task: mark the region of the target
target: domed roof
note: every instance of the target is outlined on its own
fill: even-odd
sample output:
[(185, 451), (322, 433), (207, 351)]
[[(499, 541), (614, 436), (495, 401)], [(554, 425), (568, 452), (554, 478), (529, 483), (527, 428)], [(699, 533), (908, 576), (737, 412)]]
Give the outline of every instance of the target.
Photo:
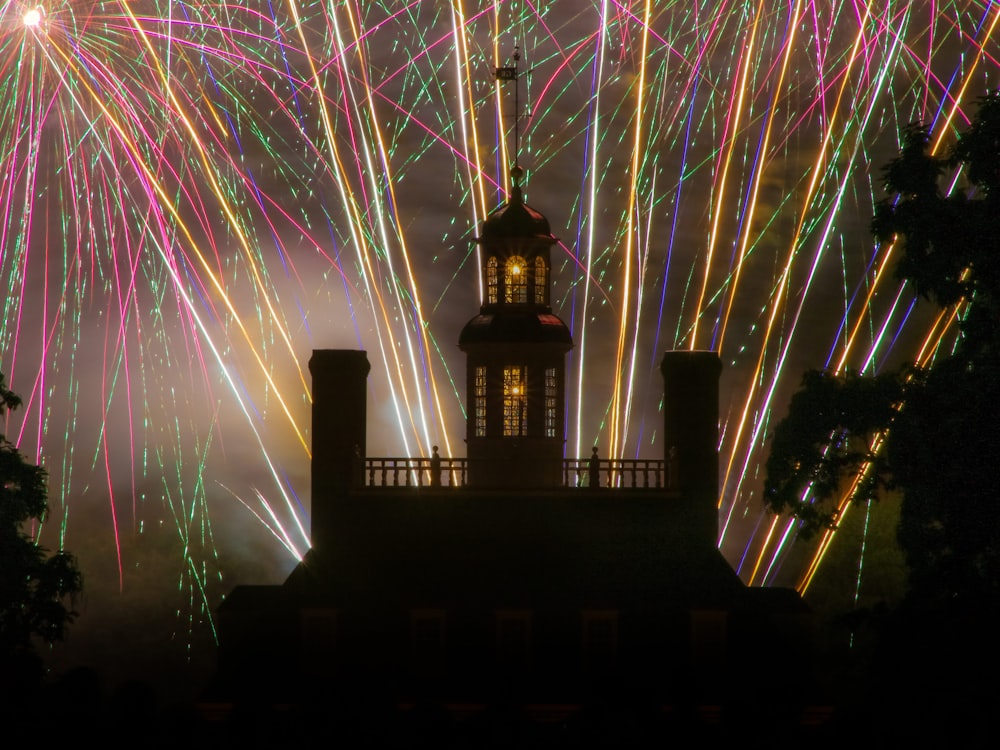
[(572, 348), (572, 337), (568, 328), (558, 316), (548, 312), (514, 311), (506, 311), (502, 314), (482, 313), (472, 318), (464, 327), (459, 338), (459, 346), (483, 343), (539, 343), (564, 345), (567, 349)]
[(519, 237), (537, 237), (555, 240), (551, 233), (550, 224), (544, 215), (524, 203), (522, 190), (519, 181), (523, 171), (516, 165), (511, 171), (513, 186), (508, 202), (492, 212), (483, 223), (481, 239)]

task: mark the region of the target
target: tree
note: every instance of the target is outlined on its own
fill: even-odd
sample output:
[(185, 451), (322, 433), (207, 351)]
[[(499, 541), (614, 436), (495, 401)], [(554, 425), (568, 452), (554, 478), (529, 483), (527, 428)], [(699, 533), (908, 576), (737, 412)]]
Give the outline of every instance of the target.
[(929, 151), (929, 130), (919, 122), (904, 129), (901, 153), (882, 170), (886, 197), (877, 204), (871, 228), (877, 241), (896, 244), (896, 273), (922, 300), (958, 314), (958, 339), (924, 368), (906, 367), (874, 376), (812, 371), (806, 374), (785, 418), (776, 426), (766, 470), (764, 498), (770, 510), (800, 518), (804, 535), (837, 525), (836, 503), (848, 492), (854, 501), (899, 500), (898, 541), (908, 567), (909, 588), (900, 606), (883, 617), (870, 619), (877, 643), (854, 703), (846, 698), (855, 728), (879, 724), (890, 746), (947, 742), (951, 746), (985, 746), (993, 731), (986, 718), (1000, 696), (994, 674), (1000, 663), (996, 634), (1000, 623), (1000, 504), (996, 502), (1000, 427), (1000, 93), (982, 97), (974, 120), (947, 155), (938, 158)]
[[(44, 674), (42, 660), (35, 648), (38, 641), (50, 644), (63, 639), (67, 628), (78, 614), (71, 608), (76, 596), (82, 591), (82, 577), (72, 554), (61, 550), (51, 554), (24, 529), (31, 522), (42, 523), (47, 515), (47, 476), (44, 469), (25, 460), (16, 447), (0, 433), (0, 675), (0, 689), (18, 691), (39, 684)], [(21, 399), (7, 388), (4, 375), (0, 372), (0, 418), (21, 405)]]
[(898, 243), (897, 278), (907, 281), (921, 298), (942, 308), (958, 307), (960, 333), (954, 346), (925, 368), (906, 367), (869, 377), (848, 373), (808, 372), (790, 404), (789, 414), (776, 426), (766, 471), (764, 498), (770, 510), (800, 517), (804, 535), (836, 524), (835, 502), (855, 480), (854, 500), (871, 501), (890, 493), (901, 502), (897, 535), (909, 568), (911, 589), (922, 596), (947, 598), (962, 595), (1000, 602), (1000, 506), (995, 502), (1000, 410), (1000, 93), (981, 98), (976, 117), (946, 157), (929, 154), (929, 130), (919, 122), (904, 129), (901, 153), (882, 170), (887, 196), (877, 204), (871, 227), (877, 241)]

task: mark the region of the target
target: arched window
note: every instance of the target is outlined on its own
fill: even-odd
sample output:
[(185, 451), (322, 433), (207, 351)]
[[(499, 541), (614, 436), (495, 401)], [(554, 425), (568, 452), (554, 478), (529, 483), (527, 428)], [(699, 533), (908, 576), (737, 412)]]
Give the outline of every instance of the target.
[(535, 258), (534, 281), (534, 300), (535, 304), (544, 304), (548, 301), (546, 300), (547, 286), (547, 268), (545, 260), (540, 256)]
[(487, 286), (487, 304), (497, 304), (498, 300), (498, 264), (496, 256), (490, 256), (487, 262), (486, 276)]
[(528, 288), (527, 279), (527, 264), (521, 256), (514, 255), (507, 259), (504, 270), (505, 302), (513, 304), (523, 304), (528, 302), (527, 292)]

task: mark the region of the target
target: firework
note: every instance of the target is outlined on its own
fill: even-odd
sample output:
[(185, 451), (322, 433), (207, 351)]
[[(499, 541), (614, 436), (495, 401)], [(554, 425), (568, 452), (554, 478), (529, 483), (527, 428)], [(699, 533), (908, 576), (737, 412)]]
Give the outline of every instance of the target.
[[(932, 123), (941, 149), (968, 121), (975, 99), (998, 79), (994, 3), (702, 2), (265, 2), (65, 1), (7, 2), (0, 6), (0, 160), (0, 246), (5, 293), (0, 366), (26, 402), (10, 435), (49, 470), (54, 546), (74, 547), (75, 517), (101, 513), (122, 580), (130, 564), (121, 541), (156, 520), (177, 533), (179, 579), (194, 608), (210, 612), (223, 565), (247, 540), (227, 527), (256, 528), (280, 559), (295, 560), (308, 548), (309, 381), (304, 368), (312, 348), (364, 348), (373, 360), (372, 454), (461, 453), (464, 414), (455, 377), (465, 369), (455, 342), (462, 323), (478, 308), (473, 237), (486, 214), (504, 199), (514, 156), (527, 169), (526, 198), (548, 216), (559, 239), (553, 276), (554, 306), (573, 331), (568, 455), (661, 456), (659, 359), (668, 348), (716, 349), (724, 360), (720, 545), (747, 581), (776, 582), (794, 525), (764, 515), (759, 496), (768, 435), (805, 368), (825, 366), (875, 371), (888, 364), (927, 359), (953, 335), (954, 325), (926, 318), (892, 276), (892, 248), (875, 246), (868, 231), (882, 166), (897, 150), (900, 127), (915, 119)], [(493, 74), (517, 46), (521, 57), (516, 99)], [(807, 570), (790, 573), (801, 589), (820, 558), (822, 543)]]

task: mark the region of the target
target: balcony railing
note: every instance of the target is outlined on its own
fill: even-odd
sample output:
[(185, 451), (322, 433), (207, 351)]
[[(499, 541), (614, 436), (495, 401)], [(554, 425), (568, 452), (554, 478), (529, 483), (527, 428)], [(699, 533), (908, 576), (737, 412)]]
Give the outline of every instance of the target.
[(367, 457), (365, 461), (365, 484), (369, 487), (430, 486), (445, 486), (458, 487), (467, 485), (467, 459), (440, 457), (438, 466), (433, 466), (433, 458), (417, 457)]
[[(666, 487), (665, 462), (661, 459), (599, 459), (596, 479), (600, 487), (621, 488), (641, 488), (662, 489)], [(590, 474), (590, 458), (586, 459), (563, 459), (564, 486), (589, 487), (594, 482)]]
[[(365, 461), (364, 485), (373, 488), (396, 487), (464, 487), (468, 485), (468, 458), (441, 457), (438, 461), (428, 457), (367, 457)], [(598, 459), (595, 476), (591, 476), (591, 459), (587, 458), (562, 459), (562, 487), (592, 487), (595, 481), (600, 488), (637, 488), (662, 489), (667, 486), (665, 462), (661, 459)]]

